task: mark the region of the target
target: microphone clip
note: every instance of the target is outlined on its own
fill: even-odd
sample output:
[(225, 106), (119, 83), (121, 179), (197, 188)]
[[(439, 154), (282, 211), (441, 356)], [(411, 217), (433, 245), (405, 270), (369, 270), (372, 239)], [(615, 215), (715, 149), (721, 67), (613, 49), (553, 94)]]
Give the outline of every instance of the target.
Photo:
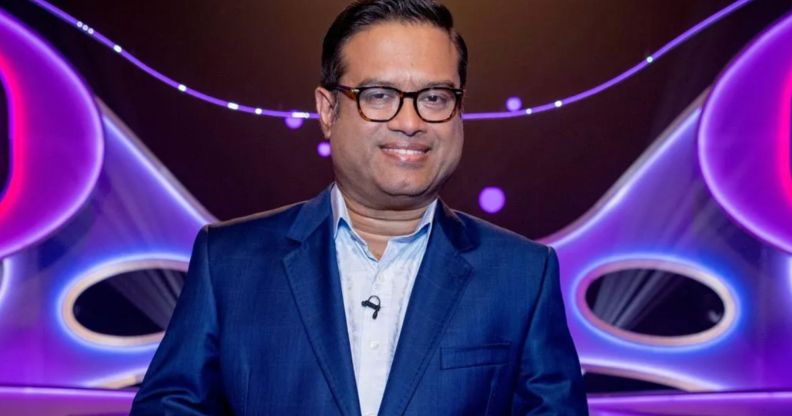
[[(371, 295), (368, 299), (361, 302), (361, 306), (369, 308), (374, 309), (374, 313), (373, 314), (372, 319), (377, 319), (378, 313), (381, 308), (381, 302), (379, 297), (375, 295)], [(372, 301), (377, 301), (375, 302)]]

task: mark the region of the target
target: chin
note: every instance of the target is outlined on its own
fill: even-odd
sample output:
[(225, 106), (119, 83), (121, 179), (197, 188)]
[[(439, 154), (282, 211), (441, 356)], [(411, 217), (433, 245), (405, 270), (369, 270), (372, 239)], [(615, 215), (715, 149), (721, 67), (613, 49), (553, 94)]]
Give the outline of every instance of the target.
[(410, 207), (415, 207), (419, 205), (423, 202), (427, 202), (435, 197), (438, 191), (432, 189), (430, 186), (414, 186), (398, 186), (382, 187), (381, 189), (390, 201), (401, 208)]
[(409, 182), (400, 182), (396, 183), (389, 183), (383, 184), (379, 187), (387, 194), (393, 196), (417, 197), (427, 193), (430, 188), (430, 184), (421, 184)]

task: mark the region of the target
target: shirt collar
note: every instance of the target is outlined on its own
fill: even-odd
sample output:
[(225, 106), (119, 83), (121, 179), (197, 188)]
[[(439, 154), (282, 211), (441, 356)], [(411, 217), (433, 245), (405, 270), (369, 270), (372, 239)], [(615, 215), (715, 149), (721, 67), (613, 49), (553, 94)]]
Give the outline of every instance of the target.
[[(338, 234), (339, 228), (343, 225), (349, 228), (355, 238), (359, 238), (352, 227), (345, 201), (337, 185), (333, 184), (331, 191), (331, 204), (333, 216), (334, 232), (333, 236), (334, 240)], [(425, 228), (430, 232), (437, 204), (437, 198), (427, 206), (419, 223), (414, 231), (410, 235), (395, 237), (396, 238), (409, 238), (419, 233)]]

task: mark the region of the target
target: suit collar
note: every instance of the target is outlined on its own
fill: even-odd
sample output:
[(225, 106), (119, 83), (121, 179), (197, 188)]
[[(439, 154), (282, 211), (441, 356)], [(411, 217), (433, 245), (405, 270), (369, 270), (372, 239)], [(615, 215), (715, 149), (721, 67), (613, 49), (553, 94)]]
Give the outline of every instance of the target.
[(403, 415), (417, 387), (438, 347), (446, 328), (451, 320), (471, 277), (472, 267), (464, 258), (462, 253), (472, 249), (477, 245), (476, 236), (466, 227), (461, 219), (444, 204), (439, 204), (435, 220), (439, 226), (434, 229), (413, 288), (379, 413), (390, 415)]
[(287, 234), (287, 237), (298, 242), (302, 242), (312, 234), (328, 217), (332, 218), (332, 214), (330, 202), (330, 186), (315, 197), (303, 203), (290, 229)]
[(440, 200), (435, 215), (435, 220), (443, 230), (443, 235), (453, 246), (458, 252), (465, 252), (475, 248), (478, 244), (478, 236), (468, 227), (467, 227), (458, 214), (457, 214), (444, 203)]
[(329, 190), (325, 191), (303, 204), (287, 236), (299, 244), (282, 259), (292, 293), (304, 327), (321, 370), (341, 413), (348, 416), (359, 416), (360, 408), (354, 374), (334, 243), (332, 237), (332, 218), (330, 211)]

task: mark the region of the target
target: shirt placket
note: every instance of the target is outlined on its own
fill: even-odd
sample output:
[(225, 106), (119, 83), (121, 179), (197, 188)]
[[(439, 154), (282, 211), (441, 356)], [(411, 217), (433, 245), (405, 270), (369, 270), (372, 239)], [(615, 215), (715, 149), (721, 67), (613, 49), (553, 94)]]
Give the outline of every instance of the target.
[[(395, 283), (393, 273), (393, 255), (397, 247), (390, 243), (378, 265), (376, 274), (372, 280), (370, 294), (379, 297), (381, 308), (376, 319), (372, 319), (373, 311), (368, 312), (362, 323), (361, 356), (361, 393), (367, 397), (382, 397), (386, 386), (394, 336), (393, 332), (397, 328), (398, 308), (396, 304), (399, 300), (395, 296)], [(372, 403), (370, 408), (362, 409), (364, 415), (377, 415), (379, 403)]]

